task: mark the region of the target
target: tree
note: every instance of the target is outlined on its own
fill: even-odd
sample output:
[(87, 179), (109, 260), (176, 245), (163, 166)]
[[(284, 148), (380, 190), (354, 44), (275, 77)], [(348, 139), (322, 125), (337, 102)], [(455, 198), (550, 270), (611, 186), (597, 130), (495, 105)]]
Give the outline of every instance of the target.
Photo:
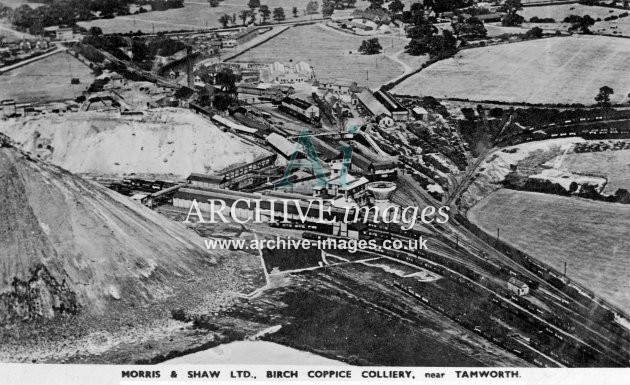
[(534, 27), (525, 33), (526, 37), (530, 39), (535, 39), (542, 38), (543, 36), (543, 30), (539, 27)]
[(292, 10), (293, 16), (295, 18), (297, 18), (299, 13), (298, 8), (294, 6)]
[(282, 7), (278, 7), (273, 10), (273, 18), (276, 22), (280, 22), (285, 20), (285, 15), (284, 10)]
[(457, 22), (452, 24), (453, 31), (457, 34), (458, 37), (469, 38), (485, 38), (487, 35), (487, 31), (482, 21), (476, 17), (470, 17), (467, 19), (460, 18)]
[(271, 14), (271, 11), (267, 5), (261, 5), (259, 8), (259, 12), (262, 18), (262, 22), (265, 23), (266, 23), (269, 18)]
[(382, 51), (382, 47), (379, 42), (380, 41), (376, 38), (371, 38), (373, 39), (364, 40), (361, 45), (359, 49), (359, 52), (366, 55), (371, 55), (380, 53)]
[(367, 0), (370, 2), (370, 6), (367, 8), (369, 9), (378, 10), (376, 9), (381, 9), (383, 4), (384, 4), (384, 0)]
[(599, 106), (604, 107), (608, 107), (611, 105), (610, 100), (610, 95), (614, 94), (614, 90), (610, 87), (606, 86), (604, 86), (599, 89), (599, 92), (594, 99), (598, 104)]
[(102, 29), (99, 27), (98, 27), (95, 26), (90, 28), (89, 33), (92, 36), (99, 36), (103, 34)]
[(324, 17), (328, 17), (332, 15), (334, 12), (336, 6), (334, 2), (329, 0), (323, 2), (322, 7), (322, 14)]
[(570, 15), (564, 19), (564, 22), (568, 22), (573, 25), (568, 29), (571, 31), (575, 31), (577, 30), (584, 34), (591, 34), (589, 27), (595, 24), (595, 20), (587, 14), (582, 17), (574, 15)]
[(399, 0), (392, 0), (388, 6), (388, 8), (389, 10), (392, 15), (400, 13), (404, 10), (404, 4)]
[(138, 39), (133, 39), (132, 44), (132, 54), (133, 56), (132, 61), (135, 62), (141, 62), (145, 61), (148, 57), (149, 53), (149, 51), (147, 47), (142, 40)]
[(502, 24), (505, 26), (513, 26), (523, 24), (524, 18), (516, 13), (523, 8), (522, 5), (521, 0), (507, 0), (501, 9), (506, 13), (502, 20)]
[(244, 25), (246, 25), (247, 20), (252, 12), (251, 10), (243, 10), (239, 13), (239, 17)]
[(231, 21), (232, 25), (236, 25), (237, 18), (237, 14), (235, 13), (233, 13), (231, 17)]
[(258, 8), (261, 6), (260, 0), (249, 0), (248, 5), (249, 8), (253, 10), (253, 9)]
[(313, 0), (308, 3), (307, 2), (306, 13), (309, 14), (314, 14), (318, 12), (319, 6), (318, 2)]
[(220, 1), (218, 0), (208, 0), (208, 2), (211, 8), (212, 7), (218, 7), (220, 3)]
[(229, 15), (225, 14), (221, 15), (218, 20), (220, 22), (223, 27), (223, 28), (227, 28), (231, 20), (231, 18)]

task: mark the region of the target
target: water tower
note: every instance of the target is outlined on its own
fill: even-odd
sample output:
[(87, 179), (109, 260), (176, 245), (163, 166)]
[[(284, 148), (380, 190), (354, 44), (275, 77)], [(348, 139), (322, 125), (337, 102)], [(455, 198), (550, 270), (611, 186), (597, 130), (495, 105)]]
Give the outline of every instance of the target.
[(375, 205), (388, 203), (390, 199), (397, 187), (394, 182), (380, 181), (378, 182), (372, 182), (367, 185), (367, 189), (372, 192), (375, 199)]

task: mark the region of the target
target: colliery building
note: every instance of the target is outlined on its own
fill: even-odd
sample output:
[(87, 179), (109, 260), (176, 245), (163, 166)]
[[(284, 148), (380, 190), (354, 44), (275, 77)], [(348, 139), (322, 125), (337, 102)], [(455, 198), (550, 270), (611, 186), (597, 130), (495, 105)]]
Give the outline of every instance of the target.
[(320, 120), (320, 108), (308, 102), (301, 99), (290, 97), (286, 97), (281, 101), (280, 109), (285, 112), (298, 118), (299, 119), (309, 123), (318, 123)]
[(392, 95), (385, 91), (380, 90), (374, 93), (375, 99), (379, 101), (386, 109), (388, 111), (388, 115), (392, 117), (394, 121), (409, 121), (409, 111), (398, 102)]
[(380, 126), (387, 127), (393, 125), (393, 121), (408, 121), (410, 116), (408, 110), (404, 107), (390, 94), (384, 91), (378, 91), (373, 94), (368, 90), (365, 90), (355, 95), (356, 100), (358, 101), (362, 108), (366, 110), (371, 115), (375, 117)]
[[(173, 197), (173, 206), (190, 211), (194, 200), (198, 203), (199, 209), (203, 212), (209, 212), (221, 208), (218, 201), (213, 208), (212, 200), (220, 200), (225, 202), (226, 208), (220, 212), (228, 219), (230, 215), (230, 208), (235, 204), (234, 211), (238, 219), (243, 221), (249, 218), (251, 223), (258, 214), (261, 221), (267, 223), (271, 222), (273, 208), (273, 218), (277, 223), (271, 225), (282, 227), (317, 231), (338, 236), (358, 238), (359, 234), (352, 223), (344, 223), (344, 217), (347, 210), (325, 205), (321, 208), (319, 202), (315, 201), (311, 204), (305, 199), (313, 199), (307, 196), (270, 191), (265, 194), (239, 192), (230, 190), (214, 189), (208, 189), (180, 188)], [(288, 223), (281, 223), (285, 217), (285, 208), (282, 200), (291, 200), (286, 209)], [(294, 200), (300, 205), (300, 210), (295, 206)], [(321, 223), (322, 219), (333, 224)], [(304, 222), (301, 218), (301, 215), (306, 217)], [(219, 220), (219, 217), (215, 216), (215, 220)], [(353, 218), (355, 214), (348, 215)]]

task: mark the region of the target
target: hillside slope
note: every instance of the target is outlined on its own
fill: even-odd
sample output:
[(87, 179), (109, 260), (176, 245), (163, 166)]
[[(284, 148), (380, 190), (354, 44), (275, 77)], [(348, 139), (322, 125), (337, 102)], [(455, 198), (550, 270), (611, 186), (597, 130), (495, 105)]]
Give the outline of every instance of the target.
[(130, 175), (184, 178), (192, 172), (212, 173), (234, 165), (250, 162), (269, 152), (236, 136), (222, 131), (207, 120), (189, 111), (180, 109), (164, 109), (159, 111), (147, 111), (143, 121), (124, 120), (114, 113), (83, 112), (60, 115), (47, 115), (0, 122), (0, 131), (11, 137), (22, 149), (75, 173), (103, 176), (121, 176)]
[[(5, 297), (21, 284), (29, 284), (32, 279), (40, 280), (37, 290), (31, 290), (30, 295), (16, 302), (28, 301), (28, 306), (10, 306), (9, 312), (0, 312), (0, 321), (21, 311), (26, 316), (52, 316), (64, 302), (67, 309), (77, 305), (91, 312), (101, 312), (110, 300), (130, 299), (141, 302), (172, 295), (178, 281), (194, 277), (199, 270), (211, 268), (216, 262), (216, 258), (203, 248), (203, 240), (192, 231), (124, 197), (44, 162), (30, 161), (14, 149), (3, 147), (0, 151), (0, 215), (3, 219), (0, 223), (0, 293)], [(58, 291), (65, 292), (71, 297), (53, 298)], [(34, 302), (40, 302), (39, 313), (35, 310)]]

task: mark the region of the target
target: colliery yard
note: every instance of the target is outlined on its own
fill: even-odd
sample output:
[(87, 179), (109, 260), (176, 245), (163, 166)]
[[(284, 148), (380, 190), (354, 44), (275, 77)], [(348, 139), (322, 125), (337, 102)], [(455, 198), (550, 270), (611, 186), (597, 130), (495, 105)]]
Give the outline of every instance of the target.
[[(268, 248), (245, 251), (260, 260), (266, 283), (243, 297), (230, 311), (177, 314), (201, 329), (211, 330), (226, 319), (251, 321), (267, 327), (283, 322), (282, 329), (263, 338), (357, 364), (441, 364), (419, 356), (428, 353), (419, 340), (462, 365), (478, 366), (527, 365), (542, 367), (630, 367), (630, 317), (627, 310), (613, 304), (569, 275), (520, 250), (497, 235), (487, 233), (468, 219), (462, 198), (500, 150), (516, 154), (519, 145), (565, 138), (580, 139), (570, 148), (576, 153), (629, 149), (630, 112), (626, 107), (504, 106), (463, 102), (453, 109), (434, 97), (397, 96), (388, 86), (375, 90), (349, 79), (318, 79), (317, 69), (302, 61), (283, 63), (227, 63), (220, 55), (238, 56), (265, 41), (267, 30), (251, 35), (249, 28), (197, 32), (138, 37), (149, 47), (159, 39), (168, 39), (169, 52), (142, 60), (130, 60), (124, 53), (132, 38), (110, 35), (94, 36), (67, 46), (74, 57), (101, 72), (91, 87), (61, 111), (39, 102), (25, 108), (19, 100), (1, 101), (5, 120), (21, 122), (71, 114), (108, 99), (103, 108), (80, 113), (99, 113), (99, 119), (145, 122), (149, 115), (158, 122), (164, 109), (176, 115), (184, 111), (217, 132), (257, 150), (256, 155), (218, 171), (207, 165), (192, 164), (186, 176), (169, 173), (148, 177), (140, 170), (92, 178), (103, 185), (180, 223), (189, 216), (196, 204), (205, 215), (214, 209), (213, 199), (233, 204), (240, 215), (255, 215), (253, 207), (238, 206), (238, 200), (291, 200), (298, 202), (287, 220), (277, 223), (270, 219), (286, 213), (273, 205), (264, 206), (264, 223), (233, 224), (228, 230), (193, 221), (186, 226), (206, 238), (271, 239), (275, 237), (317, 241), (375, 242), (375, 249), (354, 250), (312, 250), (295, 257), (295, 253)], [(405, 206), (416, 207), (413, 227), (406, 230), (391, 219)], [(344, 221), (342, 215), (375, 209), (382, 219)], [(361, 332), (350, 323), (363, 318), (367, 329), (374, 331), (374, 340), (357, 341)], [(398, 344), (419, 357), (383, 355), (385, 348)], [(38, 137), (28, 147), (39, 154), (56, 150)], [(317, 200), (329, 211), (323, 224), (308, 203)], [(327, 183), (319, 186), (314, 164), (321, 166)], [(437, 220), (438, 206), (449, 213), (448, 221)], [(426, 249), (405, 246), (424, 238)], [(587, 189), (586, 184), (566, 192), (567, 197)], [(364, 348), (374, 341), (383, 344), (373, 352)], [(27, 147), (2, 135), (4, 144)], [(129, 85), (142, 82), (144, 95)], [(504, 167), (517, 170), (517, 160)], [(160, 153), (161, 162), (168, 163), (169, 157)], [(488, 190), (501, 188), (500, 179)]]

